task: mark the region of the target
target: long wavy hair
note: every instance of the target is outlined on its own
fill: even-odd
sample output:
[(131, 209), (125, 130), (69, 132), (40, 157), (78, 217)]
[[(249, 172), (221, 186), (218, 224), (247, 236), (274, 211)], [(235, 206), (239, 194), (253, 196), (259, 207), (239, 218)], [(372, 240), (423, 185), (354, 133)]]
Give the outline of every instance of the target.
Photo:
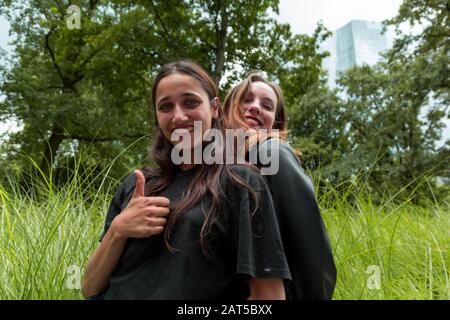
[[(215, 223), (218, 219), (223, 208), (221, 204), (227, 200), (221, 187), (221, 181), (230, 181), (240, 187), (247, 189), (253, 201), (253, 208), (251, 215), (255, 213), (258, 207), (258, 193), (248, 185), (246, 181), (233, 172), (228, 165), (214, 163), (210, 164), (201, 163), (197, 169), (191, 182), (183, 193), (182, 198), (176, 206), (172, 207), (164, 231), (164, 238), (167, 248), (172, 251), (176, 250), (170, 243), (171, 236), (174, 226), (184, 213), (205, 198), (209, 201), (209, 210), (205, 214), (205, 218), (200, 231), (199, 239), (203, 251), (207, 255), (207, 240)], [(176, 166), (171, 159), (171, 153), (173, 145), (164, 135), (159, 125), (156, 131), (156, 137), (150, 155), (158, 165), (158, 169), (144, 168), (144, 173), (146, 177), (145, 196), (156, 196), (169, 187), (176, 171)], [(172, 74), (181, 74), (190, 76), (197, 80), (205, 91), (210, 99), (218, 97), (218, 90), (215, 83), (205, 70), (195, 63), (188, 60), (181, 60), (164, 65), (156, 77), (152, 88), (151, 103), (150, 107), (156, 109), (156, 92), (159, 82), (164, 78)], [(220, 130), (224, 135), (224, 130), (222, 126), (222, 112), (220, 107), (217, 119), (212, 119), (211, 127)], [(247, 166), (256, 171), (259, 169), (247, 163)]]

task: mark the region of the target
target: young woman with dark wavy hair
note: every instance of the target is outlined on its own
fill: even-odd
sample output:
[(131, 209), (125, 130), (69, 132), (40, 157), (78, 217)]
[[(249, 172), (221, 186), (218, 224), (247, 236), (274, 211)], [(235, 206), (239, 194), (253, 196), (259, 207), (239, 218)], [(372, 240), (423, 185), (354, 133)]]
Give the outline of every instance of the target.
[(290, 274), (284, 254), (269, 189), (256, 169), (249, 166), (183, 162), (176, 166), (171, 155), (176, 142), (172, 140), (174, 132), (184, 131), (193, 148), (203, 149), (209, 144), (196, 138), (193, 131), (195, 120), (202, 125), (203, 133), (212, 128), (223, 132), (221, 125), (221, 112), (216, 85), (211, 78), (201, 67), (190, 61), (178, 61), (164, 66), (155, 79), (152, 91), (152, 100), (158, 120), (157, 134), (151, 153), (158, 167), (138, 170), (126, 178), (115, 195), (108, 211), (101, 242), (88, 263), (85, 271), (82, 292), (85, 297), (101, 296), (106, 299), (210, 299), (233, 298), (227, 290), (233, 278), (238, 277), (247, 283), (250, 289), (249, 299), (284, 299), (283, 279), (290, 279)]

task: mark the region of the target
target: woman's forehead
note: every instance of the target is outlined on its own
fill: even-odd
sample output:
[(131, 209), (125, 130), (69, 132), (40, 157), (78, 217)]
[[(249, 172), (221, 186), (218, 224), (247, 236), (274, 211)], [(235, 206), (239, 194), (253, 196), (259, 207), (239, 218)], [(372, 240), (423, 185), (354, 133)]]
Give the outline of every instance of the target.
[(177, 96), (189, 93), (202, 96), (207, 95), (205, 90), (197, 79), (189, 75), (175, 73), (167, 76), (162, 79), (159, 83), (156, 89), (156, 99), (157, 101), (165, 99), (168, 97)]
[(256, 94), (262, 97), (263, 98), (269, 98), (275, 102), (277, 102), (277, 96), (275, 92), (271, 86), (264, 82), (258, 81), (250, 83), (248, 90), (248, 92), (256, 95)]

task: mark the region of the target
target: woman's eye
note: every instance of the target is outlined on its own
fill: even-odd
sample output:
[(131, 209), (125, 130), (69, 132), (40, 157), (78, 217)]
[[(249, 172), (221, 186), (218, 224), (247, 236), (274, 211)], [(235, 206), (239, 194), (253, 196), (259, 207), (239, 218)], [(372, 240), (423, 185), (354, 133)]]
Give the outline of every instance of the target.
[(198, 101), (194, 100), (186, 100), (185, 103), (186, 106), (189, 107), (194, 107), (198, 105), (199, 103)]
[(267, 110), (272, 111), (273, 109), (274, 108), (270, 105), (264, 105), (263, 107)]
[(165, 103), (167, 104), (163, 104), (158, 107), (158, 110), (161, 111), (166, 111), (170, 110), (171, 106), (171, 104), (169, 103)]

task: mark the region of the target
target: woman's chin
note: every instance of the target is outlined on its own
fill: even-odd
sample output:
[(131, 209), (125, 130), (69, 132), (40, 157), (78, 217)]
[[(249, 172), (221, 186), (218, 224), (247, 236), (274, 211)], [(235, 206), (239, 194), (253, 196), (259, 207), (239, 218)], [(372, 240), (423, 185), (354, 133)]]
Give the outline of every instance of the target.
[(261, 128), (260, 124), (255, 123), (252, 121), (248, 122), (246, 122), (247, 125), (249, 129), (257, 130)]
[(259, 131), (260, 130), (269, 130), (269, 128), (265, 128), (263, 125), (259, 125), (260, 124), (256, 125), (249, 125), (249, 130)]

